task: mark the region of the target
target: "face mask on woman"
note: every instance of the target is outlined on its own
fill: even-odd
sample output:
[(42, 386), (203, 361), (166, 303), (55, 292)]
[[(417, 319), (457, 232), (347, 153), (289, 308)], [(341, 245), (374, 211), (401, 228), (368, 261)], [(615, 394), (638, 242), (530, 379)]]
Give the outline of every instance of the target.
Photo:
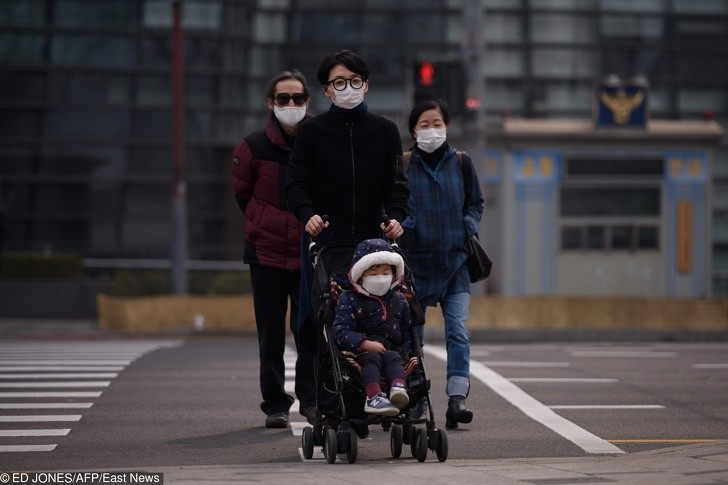
[(427, 153), (432, 153), (443, 145), (447, 137), (447, 132), (446, 128), (428, 128), (426, 129), (421, 129), (416, 131), (416, 140), (418, 148)]
[(364, 96), (364, 88), (357, 89), (353, 89), (350, 84), (342, 91), (335, 91), (335, 98), (332, 102), (338, 107), (344, 109), (350, 109), (354, 108), (363, 102)]
[(381, 296), (385, 295), (392, 285), (392, 275), (371, 275), (363, 277), (362, 282), (362, 287), (369, 293), (377, 296)]
[(305, 117), (307, 106), (286, 106), (284, 107), (274, 106), (274, 115), (283, 126), (294, 127)]

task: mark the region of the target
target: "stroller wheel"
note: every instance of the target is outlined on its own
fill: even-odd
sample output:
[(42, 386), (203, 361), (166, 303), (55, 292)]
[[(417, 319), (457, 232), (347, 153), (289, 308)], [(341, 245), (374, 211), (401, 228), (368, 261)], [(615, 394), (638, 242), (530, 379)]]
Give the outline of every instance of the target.
[(415, 438), (412, 445), (413, 456), (420, 462), (425, 462), (428, 450), (428, 442), (427, 433), (426, 429), (422, 427), (418, 427), (415, 432)]
[(314, 444), (313, 429), (309, 426), (303, 428), (302, 435), (302, 445), (303, 455), (305, 459), (311, 459), (313, 455), (314, 448)]
[(324, 434), (324, 439), (323, 452), (326, 459), (329, 464), (333, 464), (336, 460), (337, 446), (337, 439), (336, 432), (332, 428), (326, 427)]
[(346, 452), (347, 461), (350, 463), (355, 463), (357, 458), (358, 452), (358, 438), (355, 431), (351, 428), (348, 433), (348, 448)]
[(399, 458), (401, 455), (403, 444), (403, 430), (402, 426), (398, 425), (394, 425), (391, 429), (390, 438), (390, 447), (391, 453), (393, 458)]
[(447, 433), (445, 429), (438, 429), (437, 444), (435, 451), (439, 462), (445, 462), (448, 456), (448, 440)]

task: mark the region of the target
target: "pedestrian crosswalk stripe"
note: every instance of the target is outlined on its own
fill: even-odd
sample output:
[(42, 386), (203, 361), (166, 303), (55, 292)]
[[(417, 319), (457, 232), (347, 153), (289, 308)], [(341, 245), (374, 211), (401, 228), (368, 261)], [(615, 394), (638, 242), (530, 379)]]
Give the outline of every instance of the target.
[(110, 381), (73, 381), (71, 382), (0, 382), (0, 388), (64, 388), (107, 387), (110, 385)]
[(38, 365), (26, 366), (22, 365), (12, 366), (0, 366), (0, 372), (27, 372), (31, 371), (35, 372), (42, 371), (54, 371), (61, 372), (72, 371), (76, 372), (83, 371), (97, 371), (101, 372), (120, 371), (124, 369), (124, 366), (73, 366), (62, 365)]
[(0, 398), (81, 398), (100, 397), (102, 393), (101, 391), (91, 391), (87, 392), (83, 391), (56, 392), (48, 391), (46, 392), (0, 392)]
[(28, 373), (12, 374), (5, 374), (0, 371), (0, 379), (57, 379), (61, 378), (70, 379), (93, 378), (108, 378), (112, 379), (118, 377), (118, 373), (52, 373), (32, 374)]
[(6, 416), (0, 415), (0, 422), (39, 422), (72, 421), (78, 421), (81, 419), (81, 415), (14, 415)]
[(18, 429), (16, 430), (0, 430), (0, 437), (17, 437), (40, 436), (63, 436), (67, 435), (70, 431), (70, 429)]
[(57, 446), (57, 444), (43, 444), (41, 445), (0, 445), (0, 452), (44, 452), (53, 451)]
[(0, 409), (76, 409), (89, 408), (93, 406), (93, 403), (87, 402), (83, 402), (71, 403), (66, 402), (62, 403), (0, 403)]

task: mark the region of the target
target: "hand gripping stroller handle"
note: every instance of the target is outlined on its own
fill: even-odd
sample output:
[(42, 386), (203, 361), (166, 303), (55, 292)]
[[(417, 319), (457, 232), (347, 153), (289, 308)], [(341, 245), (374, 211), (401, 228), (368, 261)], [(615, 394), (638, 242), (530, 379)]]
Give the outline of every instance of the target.
[[(381, 217), (380, 218), (380, 222), (386, 227), (388, 224), (390, 219), (388, 215), (386, 213), (382, 213)], [(386, 239), (389, 244), (394, 248), (399, 248), (396, 238), (389, 238), (387, 237)]]
[[(317, 262), (318, 253), (320, 249), (315, 239), (315, 236), (310, 236), (310, 241), (308, 249), (309, 254), (309, 258), (312, 264), (315, 266)], [(321, 217), (324, 223), (328, 222), (330, 216), (326, 215), (322, 215)]]

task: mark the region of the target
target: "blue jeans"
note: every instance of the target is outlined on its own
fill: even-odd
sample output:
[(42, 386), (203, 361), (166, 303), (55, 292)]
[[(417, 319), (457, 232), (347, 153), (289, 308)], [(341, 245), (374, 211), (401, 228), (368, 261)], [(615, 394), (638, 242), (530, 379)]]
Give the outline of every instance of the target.
[[(460, 292), (445, 296), (440, 302), (443, 314), (447, 355), (447, 381), (446, 392), (448, 396), (458, 395), (468, 397), (470, 385), (469, 372), (470, 351), (469, 344), (469, 336), (467, 324), (469, 314), (470, 292)], [(423, 330), (421, 326), (417, 331), (421, 342), (423, 342)]]

